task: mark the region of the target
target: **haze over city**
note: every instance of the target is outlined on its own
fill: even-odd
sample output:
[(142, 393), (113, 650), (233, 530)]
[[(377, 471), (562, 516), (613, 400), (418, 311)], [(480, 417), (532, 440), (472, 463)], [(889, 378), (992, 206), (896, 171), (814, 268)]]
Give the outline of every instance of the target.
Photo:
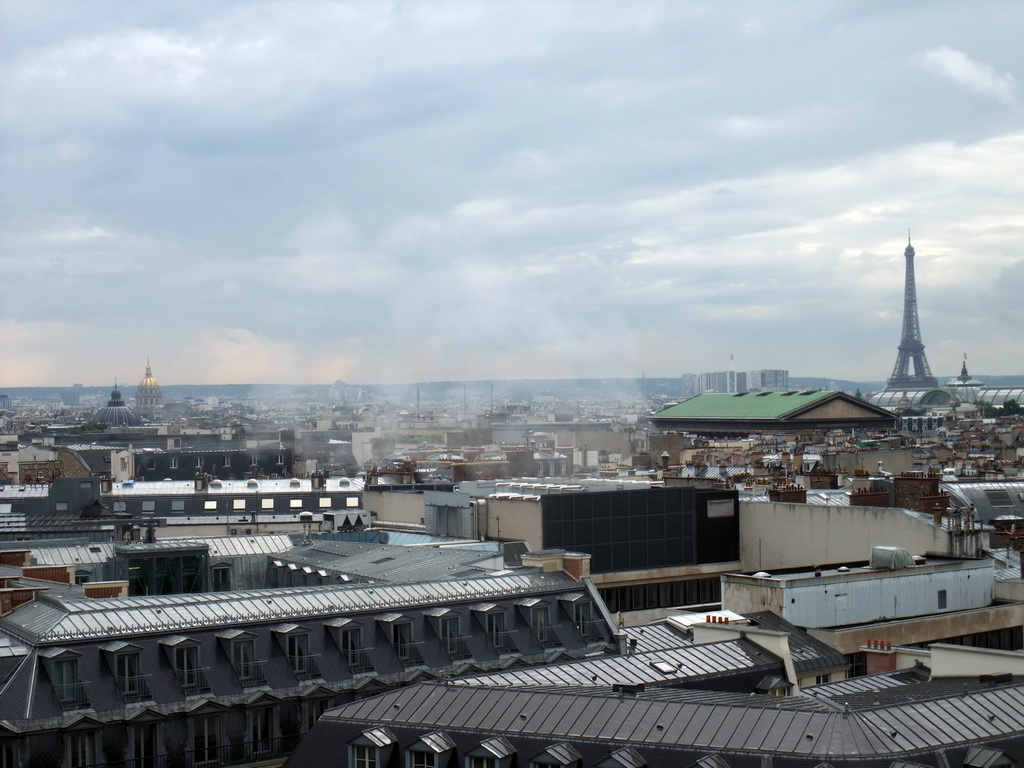
[(5, 279), (0, 310), (0, 387), (136, 381), (149, 358), (162, 382), (384, 382), (505, 378), (660, 376), (728, 368), (786, 368), (795, 375), (883, 381), (892, 368), (900, 333), (906, 232), (913, 236), (922, 335), (932, 369), (940, 377), (956, 374), (966, 352), (973, 373), (1019, 374), (1023, 357), (1024, 112), (1018, 79), (1024, 76), (1024, 7), (1018, 2), (829, 2), (763, 3), (663, 2), (67, 3), (13, 0), (0, 6), (1, 159), (0, 262)]

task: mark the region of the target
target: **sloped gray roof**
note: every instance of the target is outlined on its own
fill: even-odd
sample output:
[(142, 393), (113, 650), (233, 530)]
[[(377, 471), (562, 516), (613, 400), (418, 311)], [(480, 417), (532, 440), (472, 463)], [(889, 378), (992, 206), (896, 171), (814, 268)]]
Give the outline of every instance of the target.
[(759, 668), (777, 669), (780, 660), (747, 640), (736, 639), (722, 642), (688, 646), (628, 655), (604, 656), (528, 668), (512, 669), (502, 672), (463, 678), (451, 682), (457, 685), (521, 686), (525, 687), (557, 685), (606, 686), (620, 683), (656, 685)]
[(326, 725), (333, 720), (374, 723), (387, 722), (393, 727), (408, 724), (453, 732), (466, 729), (548, 738), (554, 743), (569, 737), (576, 743), (598, 740), (604, 744), (702, 749), (727, 756), (732, 752), (815, 758), (879, 758), (929, 755), (948, 746), (995, 739), (1013, 739), (1019, 742), (1024, 731), (1024, 683), (950, 694), (929, 700), (842, 711), (811, 711), (733, 706), (714, 703), (666, 701), (627, 696), (619, 698), (498, 687), (421, 684), (343, 706), (328, 712), (321, 721)]
[(94, 638), (154, 634), (208, 627), (231, 626), (308, 616), (328, 616), (344, 612), (379, 611), (384, 607), (429, 606), (578, 587), (578, 583), (563, 573), (532, 573), (403, 585), (379, 585), (352, 587), (305, 587), (144, 597), (93, 599), (60, 599), (45, 594), (0, 619), (0, 627), (17, 636), (39, 643), (47, 643)]

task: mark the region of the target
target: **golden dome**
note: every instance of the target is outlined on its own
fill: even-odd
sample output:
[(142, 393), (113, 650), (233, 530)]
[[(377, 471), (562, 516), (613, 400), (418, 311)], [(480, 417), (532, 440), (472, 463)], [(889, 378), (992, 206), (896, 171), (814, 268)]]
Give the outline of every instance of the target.
[(139, 388), (150, 389), (160, 388), (159, 382), (152, 374), (151, 366), (147, 360), (147, 364), (144, 378), (141, 379), (139, 383)]

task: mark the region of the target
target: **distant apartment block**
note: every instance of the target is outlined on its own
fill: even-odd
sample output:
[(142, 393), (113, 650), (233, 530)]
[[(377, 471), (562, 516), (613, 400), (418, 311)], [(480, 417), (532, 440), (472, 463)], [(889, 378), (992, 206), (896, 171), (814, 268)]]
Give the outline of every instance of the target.
[(683, 393), (686, 398), (705, 393), (736, 393), (770, 391), (786, 391), (790, 388), (788, 370), (776, 369), (764, 369), (749, 371), (720, 371), (683, 375)]

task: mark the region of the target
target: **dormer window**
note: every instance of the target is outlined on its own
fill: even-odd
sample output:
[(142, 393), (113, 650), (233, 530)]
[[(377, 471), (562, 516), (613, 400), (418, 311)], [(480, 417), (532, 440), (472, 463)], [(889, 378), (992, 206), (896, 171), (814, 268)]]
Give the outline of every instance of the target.
[(529, 764), (531, 768), (578, 768), (583, 757), (569, 742), (560, 742), (549, 746), (542, 752), (534, 757)]
[(500, 606), (492, 604), (482, 604), (473, 609), (484, 628), (487, 636), (491, 643), (499, 654), (512, 653), (516, 651), (516, 646), (511, 633), (508, 629), (505, 609)]
[(201, 648), (197, 641), (181, 636), (173, 636), (160, 641), (167, 650), (175, 675), (182, 690), (187, 695), (192, 695), (208, 692), (210, 688), (207, 678), (207, 668), (201, 666)]
[(266, 684), (265, 661), (258, 659), (256, 649), (256, 636), (251, 633), (235, 629), (217, 633), (223, 647), (231, 662), (232, 670), (237, 680), (245, 687), (261, 685)]
[(487, 740), (466, 752), (464, 768), (509, 768), (515, 755), (515, 751), (510, 742), (503, 737), (496, 737)]
[(320, 677), (321, 673), (315, 656), (311, 653), (310, 636), (305, 628), (292, 624), (284, 624), (272, 630), (281, 642), (291, 668), (297, 679), (304, 680)]
[(150, 674), (144, 674), (141, 659), (141, 650), (140, 646), (124, 642), (112, 642), (101, 647), (113, 672), (118, 690), (125, 702), (134, 702), (151, 698), (149, 683)]
[(399, 660), (403, 666), (410, 666), (423, 663), (423, 658), (421, 652), (421, 643), (414, 642), (414, 636), (413, 623), (409, 617), (398, 614), (387, 614), (378, 618), (378, 619)]
[(560, 642), (551, 621), (551, 610), (549, 606), (537, 598), (524, 599), (518, 603), (528, 621), (531, 630), (542, 646), (546, 648), (558, 646)]
[(434, 732), (424, 736), (409, 746), (406, 751), (406, 768), (447, 768), (451, 756), (455, 749), (455, 744), (449, 736), (442, 732)]
[(332, 634), (339, 649), (342, 657), (352, 674), (356, 674), (373, 670), (370, 654), (370, 648), (365, 647), (362, 627), (356, 620), (344, 618), (338, 618), (326, 621), (325, 625)]
[(349, 743), (349, 765), (353, 768), (384, 768), (387, 764), (398, 738), (386, 727), (382, 727), (369, 730), (363, 732)]
[(605, 635), (603, 623), (595, 618), (594, 604), (590, 599), (581, 594), (574, 594), (561, 598), (567, 608), (574, 624), (585, 640), (589, 642), (598, 642), (604, 639)]
[(472, 656), (468, 643), (468, 638), (462, 634), (462, 620), (459, 614), (448, 608), (438, 608), (427, 612), (427, 616), (440, 640), (448, 657), (452, 661), (468, 658)]
[(43, 655), (43, 663), (51, 682), (56, 697), (62, 709), (69, 710), (85, 708), (90, 706), (86, 688), (88, 684), (79, 679), (79, 653), (66, 649), (53, 649)]

